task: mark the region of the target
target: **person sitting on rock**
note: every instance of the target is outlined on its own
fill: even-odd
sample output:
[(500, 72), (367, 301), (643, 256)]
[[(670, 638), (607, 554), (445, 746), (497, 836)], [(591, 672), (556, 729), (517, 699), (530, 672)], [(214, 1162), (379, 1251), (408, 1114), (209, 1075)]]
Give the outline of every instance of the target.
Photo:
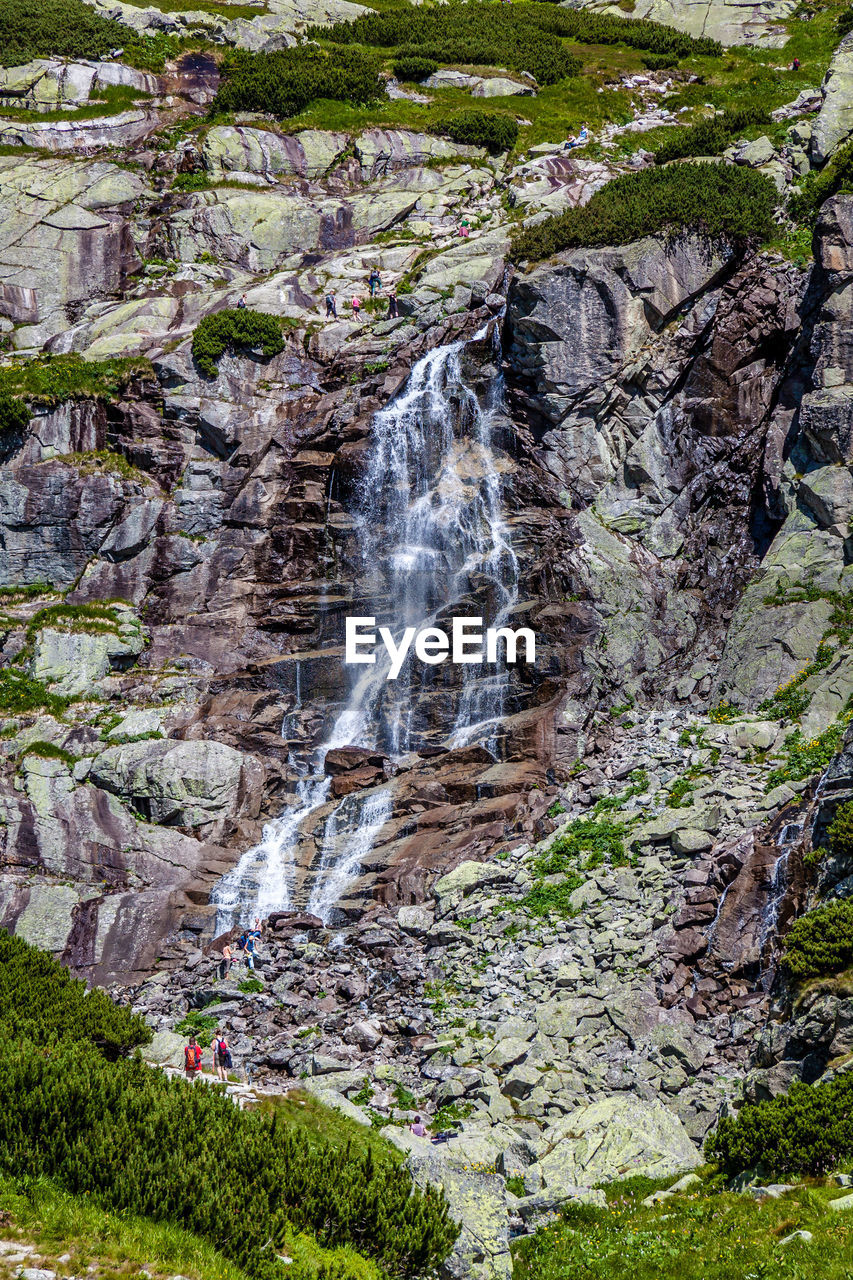
[(428, 1135), (428, 1131), (422, 1120), (421, 1115), (415, 1115), (414, 1120), (410, 1127), (410, 1132), (415, 1136), (421, 1138), (426, 1138)]
[(245, 293), (241, 295), (241, 296), (237, 304), (237, 309), (247, 309), (247, 297)]

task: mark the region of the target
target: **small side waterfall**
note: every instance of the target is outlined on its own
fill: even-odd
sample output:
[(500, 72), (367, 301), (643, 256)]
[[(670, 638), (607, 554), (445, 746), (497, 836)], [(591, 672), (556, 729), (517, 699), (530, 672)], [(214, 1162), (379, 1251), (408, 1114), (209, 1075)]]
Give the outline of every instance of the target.
[[(399, 639), (406, 627), (424, 628), (452, 616), (481, 617), (483, 628), (504, 626), (517, 602), (518, 565), (502, 510), (501, 457), (493, 443), (494, 423), (501, 406), (501, 385), (494, 385), (491, 402), (482, 405), (463, 377), (461, 359), (464, 343), (436, 348), (417, 363), (402, 393), (375, 416), (367, 462), (353, 510), (359, 557), (355, 613), (367, 613)], [(273, 910), (294, 909), (294, 880), (306, 819), (329, 801), (330, 781), (322, 772), (328, 750), (349, 745), (377, 748), (395, 758), (425, 745), (459, 746), (477, 739), (495, 750), (510, 683), (505, 661), (487, 667), (474, 663), (449, 671), (448, 666), (414, 663), (410, 652), (397, 680), (387, 681), (390, 659), (381, 647), (373, 665), (355, 666), (348, 699), (326, 742), (319, 746), (304, 769), (296, 804), (264, 828), (262, 843), (244, 853), (236, 867), (218, 883), (210, 899), (217, 905), (217, 933)], [(299, 903), (328, 922), (348, 885), (357, 877), (392, 809), (391, 791), (385, 786), (343, 798), (325, 820), (320, 856), (307, 904)]]

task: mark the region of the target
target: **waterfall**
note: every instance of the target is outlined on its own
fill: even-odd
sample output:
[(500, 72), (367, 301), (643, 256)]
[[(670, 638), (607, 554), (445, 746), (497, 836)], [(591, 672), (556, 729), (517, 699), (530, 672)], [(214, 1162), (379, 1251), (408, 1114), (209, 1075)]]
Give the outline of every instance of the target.
[[(463, 342), (433, 349), (416, 364), (402, 392), (374, 417), (366, 465), (352, 509), (358, 552), (355, 613), (369, 613), (399, 639), (407, 625), (422, 628), (451, 616), (482, 617), (484, 627), (505, 625), (517, 602), (518, 565), (502, 510), (502, 463), (492, 441), (496, 417), (501, 407), (500, 384), (493, 386), (490, 402), (483, 406), (464, 378), (460, 360)], [(218, 883), (210, 899), (217, 907), (217, 932), (274, 910), (294, 909), (294, 881), (305, 820), (329, 800), (330, 780), (322, 773), (327, 752), (348, 745), (376, 748), (395, 758), (427, 745), (459, 746), (478, 739), (495, 751), (508, 693), (509, 674), (506, 665), (420, 665), (409, 655), (396, 681), (386, 680), (390, 659), (380, 647), (374, 665), (354, 666), (348, 698), (327, 739), (313, 754), (299, 785), (296, 805), (264, 828), (262, 842), (242, 855), (236, 867)], [(393, 809), (388, 785), (343, 798), (327, 817), (307, 908), (328, 922), (348, 885), (355, 879)]]

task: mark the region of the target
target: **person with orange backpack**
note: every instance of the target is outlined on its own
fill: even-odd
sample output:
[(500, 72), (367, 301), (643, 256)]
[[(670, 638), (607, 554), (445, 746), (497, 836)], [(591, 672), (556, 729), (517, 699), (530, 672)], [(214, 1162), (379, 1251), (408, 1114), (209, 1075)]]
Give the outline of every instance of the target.
[(231, 1052), (227, 1040), (217, 1027), (211, 1046), (213, 1057), (214, 1067), (217, 1072), (219, 1080), (227, 1083), (227, 1071), (233, 1065)]
[(189, 1043), (184, 1047), (185, 1074), (188, 1081), (194, 1082), (201, 1069), (202, 1063), (202, 1049), (197, 1043), (194, 1036), (190, 1036)]

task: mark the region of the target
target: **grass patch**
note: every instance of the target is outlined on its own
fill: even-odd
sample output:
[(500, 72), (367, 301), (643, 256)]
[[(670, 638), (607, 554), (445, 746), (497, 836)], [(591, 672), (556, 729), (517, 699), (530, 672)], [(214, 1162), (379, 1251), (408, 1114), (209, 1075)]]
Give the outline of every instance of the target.
[(784, 761), (767, 775), (767, 791), (782, 783), (807, 779), (823, 771), (841, 748), (846, 727), (853, 715), (852, 711), (845, 711), (837, 721), (821, 734), (811, 739), (805, 739), (799, 727), (787, 735), (784, 742)]
[(194, 1036), (200, 1044), (205, 1045), (212, 1037), (218, 1025), (218, 1018), (195, 1011), (189, 1013), (179, 1022), (175, 1025), (174, 1030), (176, 1034), (187, 1037)]
[(114, 634), (118, 631), (120, 620), (115, 606), (98, 602), (71, 605), (64, 603), (49, 605), (37, 611), (27, 625), (26, 639), (29, 644), (34, 641), (39, 631), (46, 628), (76, 632), (105, 633)]
[(0, 403), (4, 396), (26, 401), (32, 405), (54, 406), (70, 398), (100, 398), (113, 399), (120, 395), (135, 377), (154, 377), (152, 366), (147, 359), (135, 357), (110, 359), (102, 361), (88, 361), (77, 355), (47, 355), (31, 360), (18, 360), (0, 368)]
[(108, 449), (59, 455), (44, 462), (57, 462), (74, 467), (82, 476), (89, 476), (103, 472), (114, 474), (125, 480), (135, 482), (142, 485), (157, 485), (152, 477), (132, 464), (121, 454)]
[[(646, 1179), (633, 1179), (607, 1186), (608, 1207), (567, 1206), (555, 1223), (514, 1244), (514, 1280), (675, 1280), (804, 1280), (811, 1275), (826, 1280), (849, 1280), (853, 1227), (843, 1214), (827, 1214), (825, 1201), (841, 1193), (837, 1188), (801, 1188), (780, 1200), (759, 1201), (706, 1186), (671, 1198), (659, 1206), (644, 1208), (642, 1199), (662, 1184)], [(798, 1227), (809, 1229), (814, 1237), (811, 1243), (779, 1249), (779, 1240)]]
[(31, 714), (38, 711), (45, 711), (54, 716), (61, 716), (67, 707), (70, 700), (58, 695), (52, 694), (42, 682), (13, 667), (0, 668), (0, 711), (11, 716)]
[(343, 1149), (349, 1148), (360, 1156), (365, 1156), (369, 1153), (397, 1164), (403, 1163), (404, 1154), (391, 1143), (377, 1135), (374, 1129), (362, 1124), (325, 1105), (307, 1090), (295, 1089), (284, 1095), (263, 1096), (258, 1103), (260, 1111), (269, 1115), (276, 1114), (291, 1127), (303, 1134), (310, 1145), (319, 1146), (330, 1143)]
[(59, 760), (65, 764), (72, 766), (77, 763), (77, 757), (57, 744), (41, 740), (37, 740), (28, 744), (21, 752), (21, 760), (31, 755), (46, 759), (54, 759)]

